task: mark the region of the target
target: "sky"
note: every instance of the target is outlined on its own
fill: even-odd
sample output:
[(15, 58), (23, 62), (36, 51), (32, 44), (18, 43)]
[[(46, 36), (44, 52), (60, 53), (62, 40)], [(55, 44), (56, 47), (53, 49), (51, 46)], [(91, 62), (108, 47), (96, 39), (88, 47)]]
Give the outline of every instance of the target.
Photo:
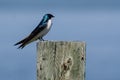
[(44, 39), (48, 40), (69, 41), (85, 41), (86, 43), (86, 80), (120, 80), (120, 75), (119, 77), (120, 71), (119, 69), (120, 65), (119, 59), (120, 53), (120, 42), (119, 44), (120, 38), (120, 5), (119, 6), (120, 2), (119, 0), (70, 0), (62, 0), (58, 1), (54, 0), (50, 1), (46, 0), (47, 1), (39, 0), (0, 0), (0, 45), (0, 80), (36, 80), (36, 59), (37, 53), (36, 46), (36, 42), (34, 42), (30, 44), (23, 49), (17, 49), (17, 47), (13, 45), (18, 41), (22, 39), (28, 35), (38, 24), (42, 18), (44, 14), (49, 13), (53, 14), (55, 17), (53, 20), (53, 25), (50, 31), (44, 38)]

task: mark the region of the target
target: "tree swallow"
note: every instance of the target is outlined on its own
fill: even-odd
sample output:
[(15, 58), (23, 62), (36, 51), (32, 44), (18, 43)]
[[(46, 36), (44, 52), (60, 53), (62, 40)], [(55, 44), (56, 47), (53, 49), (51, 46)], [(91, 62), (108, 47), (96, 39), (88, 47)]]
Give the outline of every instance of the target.
[(36, 28), (31, 32), (29, 36), (28, 36), (22, 40), (16, 43), (15, 46), (20, 44), (21, 45), (17, 48), (21, 48), (22, 49), (23, 48), (28, 44), (38, 39), (41, 41), (41, 40), (44, 41), (43, 36), (45, 36), (49, 31), (52, 25), (52, 18), (55, 17), (51, 14), (45, 14), (43, 17), (43, 18)]

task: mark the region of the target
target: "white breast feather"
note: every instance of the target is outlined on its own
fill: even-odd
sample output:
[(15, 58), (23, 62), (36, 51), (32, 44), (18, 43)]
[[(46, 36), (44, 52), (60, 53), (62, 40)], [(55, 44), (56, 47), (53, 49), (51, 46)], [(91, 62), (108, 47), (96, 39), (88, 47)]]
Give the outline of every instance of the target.
[(48, 20), (47, 27), (36, 36), (36, 38), (41, 37), (42, 37), (48, 33), (51, 27), (52, 21), (50, 20), (52, 19)]

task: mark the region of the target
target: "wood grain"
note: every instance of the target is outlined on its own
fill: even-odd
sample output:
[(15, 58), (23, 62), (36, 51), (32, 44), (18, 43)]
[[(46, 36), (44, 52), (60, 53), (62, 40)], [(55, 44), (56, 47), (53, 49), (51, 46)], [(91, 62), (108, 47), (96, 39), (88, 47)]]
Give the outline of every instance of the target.
[(68, 41), (41, 41), (43, 42), (38, 42), (37, 45), (37, 80), (85, 80), (85, 59), (86, 61), (85, 56), (85, 42), (81, 42), (75, 41), (72, 42)]

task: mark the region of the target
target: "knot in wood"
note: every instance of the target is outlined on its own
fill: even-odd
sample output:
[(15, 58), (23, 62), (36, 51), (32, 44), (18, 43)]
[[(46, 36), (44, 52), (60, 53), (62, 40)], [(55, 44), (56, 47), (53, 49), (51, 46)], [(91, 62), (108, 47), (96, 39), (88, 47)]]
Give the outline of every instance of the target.
[(69, 58), (64, 62), (63, 61), (62, 68), (65, 72), (66, 71), (70, 70), (70, 69), (72, 65), (72, 60), (73, 59)]

